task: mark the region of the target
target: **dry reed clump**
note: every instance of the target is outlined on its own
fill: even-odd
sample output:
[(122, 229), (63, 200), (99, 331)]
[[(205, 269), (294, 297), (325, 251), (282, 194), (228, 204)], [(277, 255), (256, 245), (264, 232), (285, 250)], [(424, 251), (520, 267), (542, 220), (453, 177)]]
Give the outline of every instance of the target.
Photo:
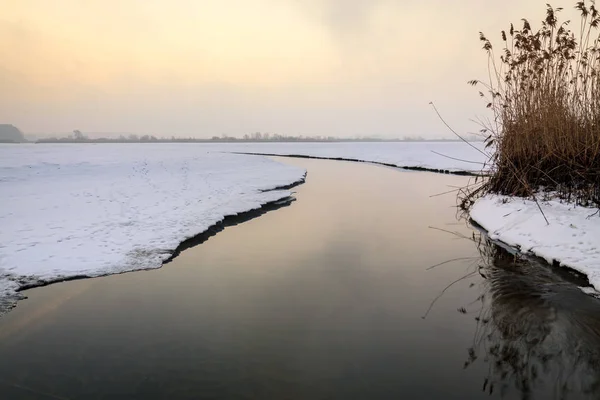
[(598, 32), (600, 13), (593, 2), (580, 1), (575, 4), (581, 15), (580, 25), (575, 33), (569, 29), (569, 21), (559, 23), (558, 15), (562, 9), (547, 6), (546, 17), (536, 32), (525, 18), (520, 30), (511, 25), (508, 32), (501, 31), (503, 46), (498, 62), (491, 43), (482, 32), (480, 38), (489, 57), (489, 81), (470, 80), (471, 85), (481, 85), (486, 93), (480, 92), (480, 96), (488, 100), (487, 107), (492, 110), (494, 118), (483, 125), (487, 145), (496, 148), (489, 162), (491, 174), (480, 189), (473, 192), (466, 204), (472, 203), (474, 195), (488, 192), (529, 197), (541, 191), (554, 192), (562, 198), (587, 206), (600, 206), (600, 36)]

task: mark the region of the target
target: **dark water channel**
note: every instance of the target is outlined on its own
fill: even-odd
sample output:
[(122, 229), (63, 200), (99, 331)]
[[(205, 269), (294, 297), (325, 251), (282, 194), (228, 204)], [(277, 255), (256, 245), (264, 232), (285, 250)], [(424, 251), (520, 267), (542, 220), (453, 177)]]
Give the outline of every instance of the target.
[(516, 258), (486, 241), (464, 222), (457, 220), (453, 195), (429, 197), (466, 182), (468, 178), (417, 172), (406, 172), (368, 165), (329, 161), (285, 160), (308, 169), (307, 183), (295, 189), (297, 202), (238, 225), (229, 227), (201, 245), (185, 251), (171, 263), (158, 270), (58, 284), (25, 292), (30, 297), (0, 319), (0, 399), (578, 399), (600, 399), (600, 302), (577, 288), (578, 280), (531, 261)]

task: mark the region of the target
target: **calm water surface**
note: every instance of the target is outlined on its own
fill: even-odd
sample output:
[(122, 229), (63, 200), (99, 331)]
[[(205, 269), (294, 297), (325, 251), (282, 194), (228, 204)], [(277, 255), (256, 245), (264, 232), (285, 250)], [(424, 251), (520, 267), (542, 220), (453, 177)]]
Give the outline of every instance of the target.
[(17, 308), (0, 319), (0, 399), (549, 399), (600, 399), (600, 306), (598, 300), (582, 293), (575, 278), (513, 256), (493, 246), (456, 218), (453, 195), (429, 197), (467, 182), (465, 177), (406, 172), (368, 165), (328, 161), (284, 159), (308, 169), (307, 183), (295, 189), (297, 202), (221, 232), (201, 245), (187, 250), (162, 269), (67, 283), (31, 290)]

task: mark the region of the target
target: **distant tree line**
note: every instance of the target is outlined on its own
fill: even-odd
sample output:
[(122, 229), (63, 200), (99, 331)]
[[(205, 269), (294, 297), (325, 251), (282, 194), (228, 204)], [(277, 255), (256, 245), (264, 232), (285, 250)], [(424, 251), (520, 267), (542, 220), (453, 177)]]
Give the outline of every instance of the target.
[(176, 138), (168, 139), (160, 139), (153, 135), (144, 135), (130, 134), (126, 136), (124, 135), (120, 135), (116, 138), (90, 138), (79, 130), (75, 130), (73, 133), (65, 137), (55, 138), (57, 137), (43, 139), (39, 139), (36, 143), (96, 143), (100, 142), (111, 143), (124, 143), (131, 142), (135, 143), (142, 142), (157, 142), (174, 141)]
[[(294, 136), (257, 132), (243, 135), (241, 138), (230, 136), (224, 134), (220, 136), (213, 136), (209, 139), (204, 138), (180, 137), (173, 136), (169, 138), (163, 137), (159, 138), (153, 135), (146, 134), (142, 135), (133, 134), (121, 135), (115, 138), (91, 138), (77, 129), (73, 133), (65, 137), (41, 139), (35, 143), (196, 143), (216, 143), (239, 142), (350, 142), (399, 141), (428, 141), (428, 140), (421, 137), (405, 137), (401, 139), (385, 139), (372, 137), (338, 138), (331, 136), (306, 136), (302, 135)], [(456, 141), (456, 139), (430, 139), (429, 141)]]

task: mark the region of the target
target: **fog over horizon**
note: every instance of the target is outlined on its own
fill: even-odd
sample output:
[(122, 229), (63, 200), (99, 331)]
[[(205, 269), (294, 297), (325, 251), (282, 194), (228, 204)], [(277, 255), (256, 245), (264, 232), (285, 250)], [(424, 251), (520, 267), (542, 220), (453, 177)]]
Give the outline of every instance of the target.
[[(222, 135), (237, 136), (259, 131), (286, 135), (399, 138), (404, 137), (453, 138), (428, 103), (432, 100), (449, 124), (462, 133), (475, 132), (480, 128), (470, 120), (485, 115), (485, 104), (467, 80), (487, 78), (487, 59), (477, 35), (482, 30), (500, 47), (500, 30), (527, 17), (536, 29), (545, 14), (546, 0), (508, 0), (501, 2), (424, 0), (420, 2), (397, 0), (117, 0), (0, 0), (0, 123), (14, 124), (27, 134), (67, 133), (79, 128), (82, 132), (128, 133), (205, 138)], [(574, 1), (559, 0), (551, 5), (565, 8), (561, 19), (572, 19), (575, 27)]]

